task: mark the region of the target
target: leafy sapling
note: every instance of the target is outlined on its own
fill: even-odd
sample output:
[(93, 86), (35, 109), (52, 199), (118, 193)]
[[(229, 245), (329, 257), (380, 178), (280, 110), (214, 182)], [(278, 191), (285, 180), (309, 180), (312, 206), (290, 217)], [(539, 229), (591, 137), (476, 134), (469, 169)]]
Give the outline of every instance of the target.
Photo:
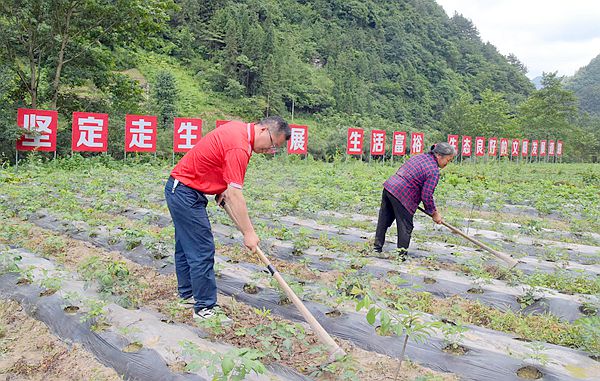
[(593, 358), (600, 361), (600, 316), (590, 316), (576, 320), (575, 325), (580, 329), (581, 341), (580, 348), (585, 351)]
[(529, 343), (525, 346), (530, 350), (524, 357), (524, 361), (529, 361), (543, 365), (548, 364), (549, 360), (549, 355), (544, 352), (548, 349), (543, 342), (536, 341)]
[(456, 354), (463, 354), (466, 352), (466, 348), (462, 345), (464, 337), (464, 333), (468, 331), (468, 328), (463, 325), (461, 321), (456, 323), (445, 323), (441, 328), (442, 332), (443, 332), (446, 345), (444, 350)]
[(391, 310), (386, 306), (393, 305), (392, 301), (383, 300), (383, 298), (377, 299), (371, 291), (367, 289), (363, 289), (360, 294), (362, 295), (361, 299), (357, 300), (356, 309), (358, 311), (365, 309), (368, 311), (366, 317), (367, 322), (374, 326), (379, 322), (378, 333), (382, 335), (394, 334), (399, 337), (404, 335), (404, 339), (403, 346), (395, 379), (398, 378), (402, 365), (406, 348), (409, 338), (418, 343), (424, 342), (435, 332), (435, 328), (440, 328), (443, 323), (438, 321), (432, 322), (426, 321), (423, 314), (420, 312), (404, 308), (397, 310)]
[(246, 379), (247, 376), (253, 373), (257, 375), (266, 373), (266, 368), (260, 361), (264, 354), (255, 349), (245, 348), (235, 348), (223, 353), (217, 353), (201, 351), (195, 344), (189, 341), (185, 341), (180, 343), (183, 348), (183, 354), (191, 358), (186, 367), (186, 370), (194, 372), (204, 368), (212, 378), (212, 381), (240, 381)]
[(517, 301), (520, 305), (522, 309), (523, 309), (533, 304), (541, 299), (541, 290), (537, 287), (523, 286), (523, 294), (517, 297)]

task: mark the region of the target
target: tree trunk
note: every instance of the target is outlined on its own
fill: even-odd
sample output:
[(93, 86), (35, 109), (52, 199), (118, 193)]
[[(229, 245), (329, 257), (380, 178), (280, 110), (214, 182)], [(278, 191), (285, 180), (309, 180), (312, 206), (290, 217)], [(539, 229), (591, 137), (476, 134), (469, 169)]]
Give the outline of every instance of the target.
[(408, 338), (410, 337), (406, 333), (401, 354), (399, 361), (399, 363), (396, 374), (394, 379), (395, 381), (398, 379), (400, 372), (402, 364), (404, 357), (405, 351), (407, 344)]
[(60, 86), (60, 79), (62, 68), (64, 64), (64, 54), (69, 40), (69, 36), (70, 20), (74, 10), (74, 4), (67, 13), (66, 17), (64, 30), (62, 31), (61, 36), (62, 37), (61, 46), (58, 56), (57, 61), (57, 65), (55, 75), (52, 86), (53, 94), (52, 98), (51, 109), (56, 110), (58, 97)]
[(35, 39), (35, 33), (32, 26), (32, 29), (30, 29), (29, 50), (30, 77), (29, 91), (31, 98), (31, 108), (35, 109), (37, 104), (37, 87), (36, 72), (37, 74), (36, 68), (34, 51)]
[(55, 75), (52, 86), (53, 92), (52, 102), (51, 105), (51, 109), (56, 110), (60, 84), (60, 78), (61, 72), (64, 62), (64, 51), (66, 44), (64, 38), (61, 45), (61, 49), (58, 56), (57, 65)]

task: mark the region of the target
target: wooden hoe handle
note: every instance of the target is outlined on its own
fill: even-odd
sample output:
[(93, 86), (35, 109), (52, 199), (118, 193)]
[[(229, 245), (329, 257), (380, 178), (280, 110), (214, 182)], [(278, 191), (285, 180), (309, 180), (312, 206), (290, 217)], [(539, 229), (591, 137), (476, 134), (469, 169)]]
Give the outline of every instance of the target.
[[(495, 250), (476, 239), (469, 236), (457, 228), (449, 224), (442, 220), (441, 224), (445, 226), (449, 229), (454, 233), (466, 239), (492, 254), (503, 261), (508, 265), (510, 269), (514, 268), (519, 262), (507, 254)], [(431, 217), (431, 214), (427, 213), (422, 207), (418, 207), (419, 210)]]
[[(262, 262), (270, 273), (277, 281), (288, 297), (299, 311), (315, 333), (321, 342), (327, 346), (330, 354), (330, 359), (332, 359), (336, 356), (342, 356), (346, 355), (345, 351), (340, 347), (324, 329), (303, 303), (289, 286), (280, 274), (270, 262), (261, 249), (257, 247), (256, 252)], [(226, 204), (222, 204), (222, 205), (239, 230), (239, 225), (230, 207)]]

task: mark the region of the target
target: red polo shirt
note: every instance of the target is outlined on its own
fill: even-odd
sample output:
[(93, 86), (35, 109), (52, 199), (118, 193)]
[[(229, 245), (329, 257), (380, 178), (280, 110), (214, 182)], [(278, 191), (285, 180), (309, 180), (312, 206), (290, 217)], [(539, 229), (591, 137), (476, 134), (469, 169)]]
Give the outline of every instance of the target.
[(171, 172), (171, 176), (188, 186), (206, 194), (219, 194), (225, 191), (228, 185), (241, 189), (243, 185), (246, 170), (251, 156), (254, 143), (254, 124), (232, 121), (217, 128), (206, 135), (181, 159)]

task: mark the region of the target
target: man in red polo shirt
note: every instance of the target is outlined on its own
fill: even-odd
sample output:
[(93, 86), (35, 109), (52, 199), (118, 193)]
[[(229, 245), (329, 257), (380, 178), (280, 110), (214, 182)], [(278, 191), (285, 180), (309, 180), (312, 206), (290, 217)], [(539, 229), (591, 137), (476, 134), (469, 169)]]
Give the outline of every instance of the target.
[(179, 162), (173, 169), (165, 187), (165, 197), (175, 228), (175, 262), (179, 296), (183, 299), (183, 303), (194, 307), (194, 318), (206, 319), (216, 315), (217, 291), (214, 270), (214, 259), (215, 249), (212, 231), (206, 210), (208, 200), (206, 195), (216, 195), (216, 202), (226, 201), (236, 218), (243, 235), (245, 247), (253, 251), (258, 247), (259, 239), (250, 220), (245, 200), (242, 191), (246, 170), (252, 153), (274, 153), (288, 141), (292, 133), (287, 122), (279, 116), (265, 118), (257, 124), (232, 121), (213, 130), (197, 143)]

